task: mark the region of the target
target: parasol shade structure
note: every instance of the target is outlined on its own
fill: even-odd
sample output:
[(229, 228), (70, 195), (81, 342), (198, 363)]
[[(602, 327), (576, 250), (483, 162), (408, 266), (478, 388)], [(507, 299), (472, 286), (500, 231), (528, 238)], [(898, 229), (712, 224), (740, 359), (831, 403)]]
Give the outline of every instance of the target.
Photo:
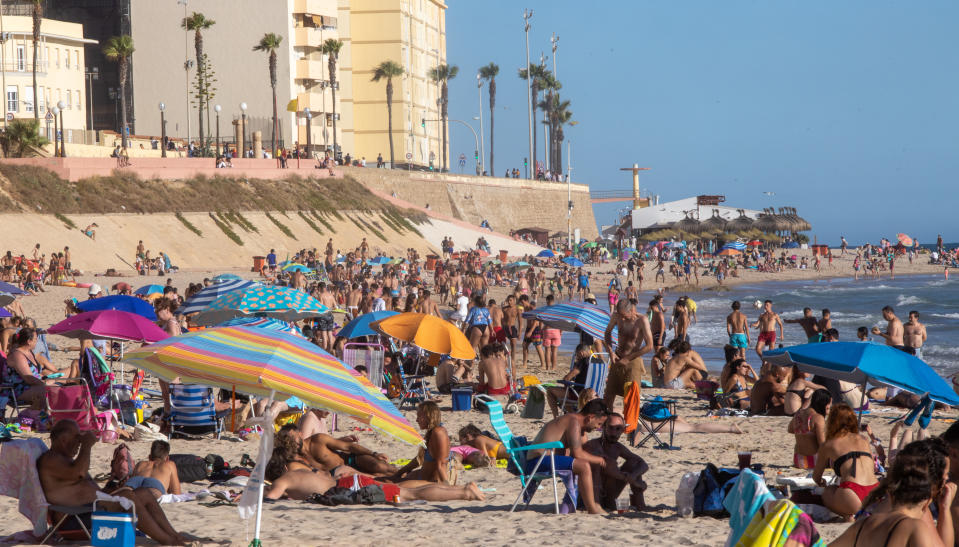
[(237, 278), (216, 283), (199, 291), (185, 301), (183, 305), (177, 309), (177, 314), (188, 315), (192, 313), (196, 313), (204, 310), (218, 297), (230, 292), (260, 285), (262, 284), (252, 281), (244, 280)]
[(217, 327), (242, 326), (276, 331), (303, 337), (301, 331), (291, 324), (281, 320), (267, 317), (239, 317), (223, 322)]
[(65, 319), (49, 328), (47, 332), (71, 338), (87, 338), (132, 341), (153, 343), (169, 338), (168, 334), (152, 322), (140, 315), (118, 310), (100, 310), (81, 313)]
[(745, 210), (739, 209), (740, 216), (728, 222), (725, 228), (727, 232), (733, 233), (746, 231), (753, 227), (754, 220), (745, 215)]
[(698, 220), (694, 219), (688, 213), (684, 218), (676, 223), (673, 228), (680, 231), (693, 234), (697, 234), (703, 231), (703, 226)]
[(230, 281), (242, 281), (241, 277), (235, 274), (225, 273), (227, 274), (220, 274), (212, 278), (211, 280), (214, 284), (218, 283), (222, 283)]
[(81, 312), (108, 310), (116, 310), (138, 314), (149, 320), (156, 321), (157, 317), (153, 307), (150, 303), (139, 298), (127, 295), (112, 295), (79, 302), (76, 306)]
[(449, 356), (455, 359), (463, 359), (470, 360), (476, 358), (476, 353), (465, 335), (451, 323), (434, 316), (420, 313), (406, 312), (370, 323), (370, 328), (377, 332), (415, 345), (429, 352)]
[(400, 314), (395, 311), (383, 310), (360, 315), (350, 321), (339, 330), (336, 337), (342, 337), (347, 339), (351, 339), (366, 336), (373, 336), (379, 334), (370, 327), (370, 323)]
[(701, 222), (701, 230), (715, 233), (724, 231), (726, 227), (727, 221), (719, 216), (719, 212), (718, 209), (713, 209), (711, 217)]
[[(539, 320), (548, 327), (566, 331), (582, 330), (596, 339), (602, 340), (611, 318), (610, 313), (594, 305), (583, 303), (568, 302), (567, 303), (543, 307), (522, 313), (523, 318)], [(618, 330), (614, 327), (612, 338), (615, 342), (618, 338)]]
[(325, 314), (330, 310), (313, 297), (301, 291), (287, 287), (259, 285), (229, 292), (220, 296), (195, 318), (195, 322), (200, 325), (215, 325), (236, 317), (246, 316), (271, 317), (287, 321), (295, 321)]

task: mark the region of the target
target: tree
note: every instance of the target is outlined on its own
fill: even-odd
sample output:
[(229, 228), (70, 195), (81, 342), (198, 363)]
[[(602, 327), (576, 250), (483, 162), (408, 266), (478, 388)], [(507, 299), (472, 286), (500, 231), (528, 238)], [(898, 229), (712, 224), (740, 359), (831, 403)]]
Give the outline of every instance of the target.
[(135, 50), (132, 37), (130, 35), (112, 36), (104, 47), (103, 52), (107, 59), (118, 64), (119, 80), (121, 99), (121, 131), (122, 147), (128, 147), (127, 122), (127, 94), (126, 90), (128, 81), (129, 67), (129, 62), (131, 57)]
[(564, 133), (563, 126), (568, 124), (572, 118), (572, 112), (568, 110), (570, 102), (561, 100), (558, 93), (554, 98), (554, 103), (552, 107), (552, 114), (555, 126), (551, 131), (551, 136), (553, 139), (555, 152), (552, 160), (554, 168), (554, 172), (563, 173), (562, 156), (562, 146), (564, 138)]
[(342, 41), (330, 38), (323, 43), (321, 51), (328, 56), (328, 68), (332, 99), (332, 106), (333, 110), (332, 115), (333, 139), (333, 155), (335, 159), (338, 155), (337, 134), (336, 95), (337, 86), (336, 83), (336, 68), (338, 59), (338, 55), (343, 45)]
[(554, 93), (562, 87), (560, 83), (548, 70), (540, 79), (540, 89), (546, 92), (546, 97), (536, 105), (544, 111), (544, 119), (543, 123), (549, 128), (549, 138), (547, 143), (544, 143), (544, 160), (548, 159), (550, 169), (555, 172), (557, 170), (554, 164), (555, 156), (555, 120), (553, 114), (553, 110), (555, 103)]
[(198, 100), (199, 138), (201, 151), (206, 151), (206, 144), (204, 128), (204, 112), (207, 101), (206, 94), (202, 91), (206, 87), (204, 83), (206, 76), (206, 57), (203, 52), (203, 37), (201, 31), (212, 27), (216, 22), (212, 19), (207, 18), (204, 14), (197, 12), (193, 12), (190, 16), (183, 19), (181, 23), (181, 27), (189, 31), (195, 31), (195, 49), (197, 69), (197, 88), (201, 91)]
[(530, 63), (529, 68), (520, 69), (518, 73), (520, 79), (526, 80), (529, 73), (531, 92), (530, 96), (531, 104), (533, 128), (533, 155), (531, 169), (531, 178), (535, 178), (537, 169), (538, 141), (537, 131), (534, 129), (538, 126), (537, 121), (537, 108), (539, 91), (544, 83), (543, 79), (550, 72), (543, 66)]
[(277, 84), (277, 51), (282, 41), (282, 37), (272, 33), (265, 33), (253, 50), (268, 52), (269, 56), (269, 69), (270, 83), (272, 91), (273, 109), (273, 117), (271, 141), (271, 154), (276, 155), (276, 139), (278, 115), (277, 110), (276, 83)]
[(499, 72), (499, 66), (492, 62), (487, 65), (480, 68), (479, 73), (481, 77), (489, 82), (488, 90), (489, 94), (490, 122), (490, 138), (489, 161), (489, 172), (490, 176), (495, 176), (494, 159), (494, 119), (496, 91), (496, 81), (495, 79)]
[(379, 64), (375, 69), (371, 81), (377, 82), (382, 79), (386, 79), (386, 94), (388, 117), (389, 147), (390, 149), (390, 167), (393, 168), (394, 162), (394, 148), (393, 137), (392, 114), (392, 107), (393, 87), (392, 78), (402, 76), (404, 72), (404, 68), (400, 65), (390, 60), (386, 60)]
[(32, 80), (33, 88), (33, 106), (34, 118), (39, 124), (39, 109), (37, 75), (37, 69), (39, 57), (39, 46), (43, 13), (43, 7), (46, 0), (30, 0), (32, 7), (32, 32), (33, 54)]
[(448, 81), (456, 77), (458, 73), (458, 67), (454, 65), (441, 64), (436, 67), (429, 70), (428, 76), (432, 81), (441, 85), (440, 104), (441, 110), (442, 142), (442, 167), (443, 171), (447, 171), (447, 128), (448, 106)]
[(8, 124), (6, 131), (0, 137), (5, 156), (10, 157), (24, 157), (29, 150), (34, 152), (50, 142), (39, 134), (40, 123), (36, 120), (14, 120)]

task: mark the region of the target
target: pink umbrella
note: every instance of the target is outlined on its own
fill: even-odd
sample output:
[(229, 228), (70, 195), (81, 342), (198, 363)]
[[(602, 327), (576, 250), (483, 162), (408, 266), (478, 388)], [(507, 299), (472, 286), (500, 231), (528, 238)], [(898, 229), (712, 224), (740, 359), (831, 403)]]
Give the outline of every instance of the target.
[(168, 338), (168, 334), (156, 325), (140, 315), (118, 310), (101, 310), (82, 313), (70, 317), (51, 327), (47, 332), (73, 338), (91, 338), (119, 340), (153, 343)]

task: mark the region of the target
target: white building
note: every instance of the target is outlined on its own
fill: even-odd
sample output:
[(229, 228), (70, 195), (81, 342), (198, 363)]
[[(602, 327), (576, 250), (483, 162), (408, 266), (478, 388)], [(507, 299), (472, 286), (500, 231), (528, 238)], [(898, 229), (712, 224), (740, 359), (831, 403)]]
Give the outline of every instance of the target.
[(745, 215), (754, 220), (759, 218), (762, 211), (719, 205), (726, 199), (722, 196), (696, 196), (669, 202), (653, 204), (647, 207), (632, 210), (632, 229), (643, 231), (661, 228), (684, 219), (689, 213), (694, 220), (704, 221), (713, 216), (714, 209), (722, 219), (729, 221), (739, 217), (739, 211), (742, 209)]

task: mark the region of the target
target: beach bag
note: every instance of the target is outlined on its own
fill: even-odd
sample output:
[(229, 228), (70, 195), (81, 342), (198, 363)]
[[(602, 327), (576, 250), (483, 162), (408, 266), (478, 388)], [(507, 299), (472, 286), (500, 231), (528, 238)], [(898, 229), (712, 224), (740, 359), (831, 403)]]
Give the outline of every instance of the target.
[(121, 485), (125, 482), (127, 478), (131, 476), (134, 468), (134, 461), (131, 453), (126, 444), (122, 443), (115, 448), (111, 462), (111, 471), (110, 473), (111, 481), (116, 481)]
[(658, 396), (652, 400), (645, 403), (641, 406), (641, 414), (653, 420), (660, 421), (668, 419), (670, 416), (667, 405), (660, 396)]
[(537, 385), (536, 388), (529, 389), (527, 397), (527, 401), (521, 417), (525, 418), (541, 419), (544, 418), (546, 401), (545, 398), (545, 391), (542, 387)]
[(199, 456), (187, 454), (171, 454), (169, 458), (176, 466), (180, 482), (195, 482), (208, 479), (208, 469), (206, 461)]
[(700, 473), (699, 478), (693, 490), (694, 494), (693, 514), (696, 516), (711, 516), (717, 518), (721, 518), (726, 511), (722, 503), (724, 496), (721, 486), (718, 467), (710, 463)]

